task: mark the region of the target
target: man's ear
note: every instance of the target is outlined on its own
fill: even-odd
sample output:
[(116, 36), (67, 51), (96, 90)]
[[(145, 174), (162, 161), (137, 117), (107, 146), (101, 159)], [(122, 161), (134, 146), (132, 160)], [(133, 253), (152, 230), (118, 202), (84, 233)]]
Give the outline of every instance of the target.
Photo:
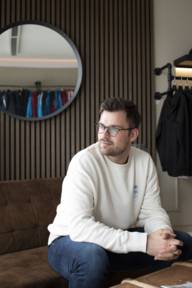
[(135, 142), (139, 134), (139, 129), (137, 128), (135, 128), (131, 130), (130, 133), (130, 140), (132, 143)]

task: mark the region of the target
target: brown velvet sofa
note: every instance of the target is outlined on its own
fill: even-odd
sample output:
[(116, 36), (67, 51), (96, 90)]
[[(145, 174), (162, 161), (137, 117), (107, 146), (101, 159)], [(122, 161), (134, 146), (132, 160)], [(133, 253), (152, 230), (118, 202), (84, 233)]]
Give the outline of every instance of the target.
[(49, 266), (47, 260), (47, 243), (48, 235), (47, 226), (54, 218), (56, 206), (59, 201), (61, 188), (61, 179), (41, 179), (37, 180), (15, 181), (0, 181), (0, 267), (0, 287), (5, 288), (42, 287), (40, 288), (49, 287), (67, 287), (65, 280), (60, 278)]
[[(47, 259), (47, 245), (48, 235), (47, 226), (53, 219), (55, 215), (57, 205), (60, 199), (62, 179), (38, 179), (34, 180), (0, 181), (0, 288), (54, 288), (67, 287), (67, 282), (58, 275), (49, 267)], [(109, 287), (118, 283), (124, 278), (142, 275), (148, 271), (137, 271), (133, 269), (133, 271), (118, 273), (111, 273), (107, 286)]]

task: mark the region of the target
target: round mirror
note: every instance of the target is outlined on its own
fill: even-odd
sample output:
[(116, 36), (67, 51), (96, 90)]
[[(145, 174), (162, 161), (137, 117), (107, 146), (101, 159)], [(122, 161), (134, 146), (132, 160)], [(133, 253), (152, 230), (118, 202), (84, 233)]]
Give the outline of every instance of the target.
[(82, 79), (82, 63), (78, 52), (72, 41), (61, 31), (56, 30), (52, 27), (39, 24), (24, 23), (19, 25), (13, 26), (3, 31), (0, 36), (0, 111), (5, 111), (11, 115), (21, 119), (36, 120), (42, 120), (53, 116), (59, 113), (68, 107), (77, 95)]

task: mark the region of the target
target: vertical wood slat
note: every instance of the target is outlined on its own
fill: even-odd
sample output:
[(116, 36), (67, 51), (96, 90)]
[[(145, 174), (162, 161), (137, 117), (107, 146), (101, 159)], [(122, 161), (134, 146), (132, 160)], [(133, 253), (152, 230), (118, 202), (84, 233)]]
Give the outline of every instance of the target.
[[(15, 158), (16, 152), (15, 148), (16, 150), (15, 137), (16, 132), (15, 125), (15, 119), (11, 118), (11, 119), (6, 119), (6, 124), (10, 120), (10, 126), (11, 124), (10, 131), (11, 140), (10, 143), (10, 152), (9, 150), (10, 156), (10, 161), (9, 165), (10, 165), (11, 174), (9, 178), (6, 177), (5, 179), (15, 179), (16, 177), (16, 160)], [(7, 159), (4, 160), (7, 161)], [(8, 145), (7, 143), (6, 146)]]
[(5, 151), (5, 160), (4, 158), (5, 162), (5, 172), (6, 178), (9, 178), (10, 164), (9, 166), (10, 160), (10, 155), (9, 151), (10, 139), (9, 126), (9, 122), (10, 118), (9, 120), (7, 116), (6, 119), (7, 121), (5, 123), (5, 136), (4, 134), (6, 144), (5, 149), (6, 153)]
[(119, 75), (121, 68), (121, 57), (119, 53), (119, 46), (123, 47), (122, 46), (120, 42), (119, 33), (119, 20), (118, 15), (119, 11), (118, 6), (118, 1), (116, 0), (114, 1), (113, 18), (113, 28), (112, 35), (114, 35), (113, 39), (114, 55), (113, 54), (114, 62), (114, 66), (113, 70), (114, 72), (113, 79), (113, 83), (114, 97), (120, 97), (120, 81)]
[(111, 95), (110, 94), (109, 88), (110, 84), (110, 80), (109, 75), (110, 75), (109, 64), (109, 28), (109, 9), (108, 9), (109, 4), (108, 0), (104, 1), (103, 0), (104, 6), (104, 21), (105, 19), (104, 28), (105, 28), (104, 35), (104, 72), (105, 70), (104, 79), (104, 88), (105, 86), (104, 94), (104, 98), (101, 100), (104, 100), (108, 95), (113, 96)]
[(6, 20), (5, 7), (5, 1), (2, 1), (1, 4), (1, 10), (5, 13), (1, 13), (1, 24), (3, 28), (6, 24)]
[(142, 131), (139, 140), (154, 155), (154, 103), (152, 99), (152, 37), (151, 32), (152, 0), (96, 0), (0, 0), (0, 24), (2, 28), (18, 21), (35, 20), (49, 23), (63, 30), (73, 41), (80, 53), (83, 65), (83, 81), (79, 94), (73, 103), (63, 112), (54, 118), (38, 122), (20, 121), (0, 112), (0, 180), (60, 177), (65, 175), (71, 157), (79, 150), (96, 140), (95, 124), (98, 119), (99, 104), (106, 98), (117, 96), (133, 100), (139, 107), (143, 118)]
[(35, 158), (36, 154), (36, 147), (35, 143), (36, 145), (35, 132), (35, 124), (33, 121), (30, 126), (30, 141), (31, 139), (30, 148), (30, 165), (31, 163), (30, 168), (30, 178), (36, 178), (36, 161), (35, 163), (36, 157)]
[[(80, 119), (80, 146), (81, 148), (85, 147), (86, 143), (85, 124), (86, 123), (85, 121), (86, 101), (85, 84), (83, 86), (81, 83), (81, 89), (80, 87), (81, 95), (81, 102), (79, 99), (80, 105), (79, 103), (80, 112), (79, 117), (76, 118), (79, 119)], [(85, 45), (86, 40), (85, 27), (85, 9), (84, 5), (80, 3), (80, 10), (79, 8), (80, 14), (79, 13), (80, 21), (80, 27), (79, 34), (80, 32), (79, 38), (80, 44), (79, 42), (80, 54), (82, 58), (83, 66), (83, 71), (85, 68), (85, 52), (83, 56), (83, 51), (85, 51)], [(87, 82), (86, 81), (86, 74), (84, 70), (83, 75), (83, 83)]]
[(118, 64), (119, 66), (119, 73), (117, 73), (118, 79), (118, 87), (117, 96), (119, 93), (119, 97), (124, 98), (124, 90), (123, 92), (124, 85), (123, 70), (123, 66), (124, 46), (124, 42), (125, 40), (123, 36), (124, 30), (124, 22), (125, 21), (121, 20), (122, 14), (123, 16), (124, 1), (122, 1), (122, 5), (119, 6), (118, 11), (118, 31), (117, 29), (118, 37), (118, 43), (120, 43), (119, 47), (117, 44), (118, 51), (117, 56), (117, 62), (116, 66), (118, 71)]
[(136, 51), (136, 61), (137, 73), (135, 79), (136, 77), (137, 89), (137, 98), (138, 108), (140, 112), (142, 109), (142, 104), (141, 106), (142, 98), (142, 79), (141, 70), (142, 72), (141, 57), (141, 48), (140, 50), (141, 45), (141, 41), (142, 37), (141, 38), (142, 33), (141, 28), (141, 0), (137, 0), (137, 5), (136, 14), (137, 12), (136, 29), (137, 41), (136, 46), (137, 44)]
[(64, 114), (63, 112), (60, 118), (61, 120), (61, 132), (60, 130), (61, 139), (60, 143), (61, 147), (60, 162), (61, 160), (61, 175), (65, 175), (65, 156), (66, 144), (65, 137), (66, 139), (65, 126), (65, 119)]
[[(65, 160), (68, 164), (69, 163), (71, 155), (71, 106), (70, 106), (65, 116), (66, 133), (65, 136), (66, 145), (65, 156)], [(71, 15), (71, 1), (66, 1), (65, 11), (64, 12), (64, 16), (66, 20), (65, 21), (65, 32), (69, 35), (71, 35), (71, 21), (70, 23)], [(74, 134), (74, 131), (73, 132)]]
[(137, 19), (136, 8), (137, 0), (136, 1), (132, 1), (133, 5), (132, 3), (132, 80), (133, 90), (132, 88), (133, 100), (135, 102), (137, 102), (137, 78), (136, 80), (137, 74), (137, 38)]
[(4, 157), (5, 153), (4, 148), (5, 147), (4, 142), (5, 141), (4, 136), (4, 132), (5, 124), (4, 126), (5, 120), (5, 115), (4, 113), (0, 113), (0, 128), (1, 126), (0, 133), (0, 179), (5, 179), (4, 171), (5, 167), (4, 168), (5, 164), (5, 160)]
[(95, 134), (94, 125), (96, 120), (95, 119), (95, 109), (92, 108), (95, 107), (95, 96), (96, 98), (95, 91), (95, 64), (96, 66), (95, 57), (96, 52), (95, 49), (95, 2), (97, 1), (93, 1), (93, 3), (90, 8), (89, 10), (90, 28), (89, 32), (90, 50), (92, 53), (91, 52), (90, 65), (90, 71), (91, 75), (90, 80), (90, 99), (89, 108), (91, 112), (90, 115), (90, 122), (94, 124), (92, 125), (94, 126), (90, 127), (90, 137), (91, 143), (93, 143), (95, 139)]
[(50, 120), (51, 128), (50, 126), (51, 130), (51, 156), (50, 154), (51, 162), (51, 177), (55, 177), (55, 171), (56, 167), (55, 163), (56, 159), (55, 160), (56, 148), (56, 144), (55, 146), (56, 141), (55, 120), (56, 120), (55, 117)]
[(36, 142), (35, 147), (36, 145), (35, 154), (35, 160), (36, 164), (35, 175), (36, 178), (40, 178), (40, 173), (41, 163), (40, 158), (42, 147), (40, 144), (40, 129), (41, 125), (40, 121), (38, 124), (36, 121), (35, 126), (35, 144)]
[[(151, 39), (150, 36), (151, 28), (149, 16), (152, 3), (148, 0), (147, 1), (147, 5), (148, 9), (145, 9), (146, 21), (146, 36), (148, 40), (147, 42), (146, 40), (146, 56), (147, 54), (146, 61), (146, 72), (147, 76), (146, 77), (147, 89), (147, 93), (150, 94), (152, 85), (151, 65), (152, 57), (151, 44), (149, 40)], [(152, 139), (152, 138), (154, 131), (152, 126), (155, 121), (151, 121), (151, 119), (155, 119), (152, 116), (154, 108), (152, 101), (152, 97), (146, 97), (147, 109), (147, 125), (149, 125), (151, 131), (150, 133), (149, 129), (145, 131), (147, 136), (147, 142), (149, 146), (152, 149), (153, 144), (151, 143), (154, 142)]]
[(46, 174), (45, 172), (46, 178), (52, 177), (51, 176), (51, 137), (52, 137), (51, 133), (51, 129), (50, 120), (48, 120), (45, 122), (46, 136), (46, 141), (45, 152), (46, 150), (44, 168), (46, 172)]
[(109, 16), (108, 14), (109, 20), (108, 32), (109, 42), (109, 46), (108, 51), (107, 53), (106, 51), (105, 58), (108, 52), (109, 55), (108, 59), (109, 79), (109, 92), (110, 97), (115, 97), (114, 92), (114, 72), (115, 74), (114, 67), (114, 52), (115, 48), (113, 38), (114, 40), (114, 20), (113, 22), (114, 1), (116, 0), (109, 0), (108, 4), (111, 1), (112, 5), (109, 5), (108, 10), (109, 8)]
[(26, 179), (30, 179), (31, 177), (31, 172), (30, 174), (31, 168), (30, 170), (31, 164), (30, 166), (31, 160), (31, 152), (30, 154), (31, 148), (31, 144), (30, 129), (30, 125), (29, 127), (30, 122), (24, 123), (25, 125), (26, 132), (25, 143), (26, 147), (25, 158), (26, 175)]
[[(76, 112), (75, 114), (76, 109), (76, 105), (77, 101), (74, 101), (74, 105), (72, 105), (71, 110), (71, 145), (71, 155), (74, 155), (76, 150)], [(71, 33), (71, 37), (76, 40), (76, 23), (75, 10), (76, 6), (75, 5), (76, 1), (75, 0), (71, 0), (70, 13), (70, 21)]]
[(15, 126), (15, 146), (16, 144), (15, 153), (16, 157), (15, 160), (16, 168), (15, 166), (16, 172), (16, 179), (19, 180), (20, 178), (20, 168), (21, 164), (20, 157), (20, 139), (21, 135), (20, 130), (20, 121), (16, 121)]
[[(45, 127), (45, 122), (43, 121), (41, 121), (40, 126), (41, 130), (40, 135), (40, 148), (41, 146), (40, 161), (41, 166), (40, 169), (40, 176), (41, 178), (45, 178), (46, 176), (46, 163), (45, 165), (46, 161), (46, 138), (45, 129), (46, 125)], [(41, 164), (45, 163), (44, 164), (44, 165)]]
[[(100, 13), (101, 7), (101, 1), (96, 1), (95, 4), (95, 22), (94, 20), (95, 26), (95, 63), (97, 63), (97, 65), (95, 65), (95, 107), (99, 107), (100, 101), (101, 86), (100, 81), (101, 63), (100, 61), (101, 49), (100, 45), (101, 41), (99, 36), (100, 28), (100, 17), (102, 17)], [(97, 112), (95, 108), (94, 113), (95, 111), (94, 118), (94, 122), (97, 123), (98, 121), (98, 110)], [(94, 131), (94, 136), (93, 136), (95, 139), (96, 128), (94, 127), (92, 127), (93, 133)]]
[(20, 144), (20, 148), (21, 154), (19, 162), (20, 162), (20, 179), (25, 179), (26, 177), (25, 172), (26, 174), (26, 163), (25, 159), (26, 151), (25, 139), (26, 137), (25, 124), (22, 120), (21, 125), (21, 129)]
[[(76, 128), (75, 131), (75, 143), (74, 152), (77, 151), (79, 151), (81, 148), (81, 115), (81, 107), (80, 103), (79, 98), (76, 98), (75, 113), (75, 123), (74, 123)], [(79, 43), (79, 53), (80, 51), (80, 14), (76, 11), (80, 11), (80, 1), (76, 1), (74, 11), (75, 11), (74, 15), (75, 21), (75, 42)], [(79, 117), (76, 116), (79, 115)]]
[(133, 61), (132, 53), (132, 44), (133, 40), (132, 35), (132, 29), (134, 18), (134, 16), (132, 10), (133, 10), (132, 7), (133, 4), (131, 3), (134, 1), (128, 1), (127, 14), (128, 21), (127, 24), (127, 37), (128, 41), (127, 45), (128, 53), (128, 60), (127, 64), (128, 68), (128, 95), (129, 99), (133, 100), (133, 85), (132, 81), (133, 75), (132, 65)]
[[(60, 171), (61, 167), (60, 161), (61, 153), (61, 146), (60, 148), (61, 143), (60, 138), (56, 137), (55, 140), (56, 140), (55, 147), (55, 153), (56, 151), (55, 158), (55, 170), (54, 174), (55, 176), (57, 175), (61, 175), (61, 169)], [(61, 130), (60, 121), (60, 117), (56, 117), (56, 135), (60, 135), (59, 134)]]
[[(121, 36), (123, 40), (122, 51), (122, 64), (123, 68), (121, 77), (122, 77), (123, 87), (123, 98), (127, 98), (128, 94), (129, 96), (128, 85), (128, 47), (128, 36), (127, 38), (128, 32), (128, 27), (127, 27), (129, 23), (127, 19), (126, 18), (128, 15), (127, 10), (128, 2), (125, 0), (123, 2), (121, 13), (121, 14), (119, 17), (121, 16), (123, 18), (122, 22), (122, 36)], [(126, 75), (126, 77), (125, 77), (122, 75)], [(122, 16), (123, 14), (123, 17)]]
[[(99, 89), (98, 102), (100, 103), (103, 101), (105, 93), (105, 88), (106, 84), (105, 79), (105, 56), (104, 58), (105, 52), (105, 34), (106, 28), (104, 15), (105, 11), (105, 6), (102, 1), (103, 0), (100, 0), (100, 8), (98, 14), (99, 12), (100, 17), (98, 17), (99, 21), (99, 32), (98, 30), (99, 36), (99, 48), (100, 52), (99, 59), (99, 67), (100, 69), (98, 73), (99, 73)], [(98, 114), (97, 116), (97, 121), (98, 119)]]
[[(142, 29), (141, 34), (142, 32), (141, 42), (143, 47), (145, 47), (145, 48), (141, 50), (141, 75), (145, 75), (146, 73), (146, 42), (145, 31), (146, 27), (145, 20), (145, 6), (143, 1), (141, 1), (142, 10), (141, 17), (141, 25)], [(146, 98), (145, 100), (143, 96), (141, 105), (142, 109), (142, 126), (146, 127), (147, 125), (147, 115), (146, 106), (148, 105), (145, 105), (146, 101)], [(147, 94), (146, 80), (145, 82), (142, 76), (142, 87), (141, 92), (143, 95), (147, 95), (146, 92)], [(147, 137), (146, 138), (146, 133), (143, 133), (142, 138), (143, 136), (143, 143), (144, 143), (148, 142), (146, 141)]]
[[(156, 155), (155, 150), (156, 152), (155, 140), (154, 142), (155, 137), (156, 123), (155, 118), (156, 120), (156, 115), (155, 110), (156, 112), (155, 105), (155, 100), (154, 102), (152, 97), (150, 98), (151, 100), (150, 104), (151, 108), (150, 110), (151, 114), (151, 119), (153, 119), (152, 123), (151, 124), (150, 143), (149, 146), (154, 158), (155, 159), (156, 159)], [(150, 67), (154, 67), (154, 51), (153, 47), (154, 39), (154, 33), (153, 28), (154, 30), (153, 16), (152, 18), (153, 10), (153, 5), (154, 3), (155, 2), (147, 0), (149, 1), (149, 12), (148, 16), (150, 17), (149, 21), (150, 37)], [(152, 91), (153, 92), (155, 88), (154, 86), (153, 75), (153, 69), (149, 69), (151, 70), (150, 77), (150, 91)]]
[[(90, 56), (91, 52), (92, 52), (90, 48), (90, 1), (88, 0), (86, 0), (85, 18), (85, 30), (86, 36), (85, 34), (86, 40), (86, 45), (85, 50), (86, 54), (84, 59), (85, 63), (85, 71), (84, 71), (86, 79), (85, 84), (85, 90), (86, 95), (85, 102), (86, 111), (85, 116), (85, 123), (90, 123), (90, 116), (91, 112), (90, 99), (92, 95), (91, 96), (90, 83), (91, 82), (90, 75), (91, 74), (90, 67), (91, 58)], [(87, 147), (90, 137), (91, 132), (91, 127), (89, 125), (85, 131), (85, 140), (86, 140), (85, 144)]]
[(6, 25), (7, 24), (11, 22), (11, 5), (10, 4), (11, 0), (6, 0), (8, 1), (4, 4), (6, 5), (5, 8), (6, 21)]

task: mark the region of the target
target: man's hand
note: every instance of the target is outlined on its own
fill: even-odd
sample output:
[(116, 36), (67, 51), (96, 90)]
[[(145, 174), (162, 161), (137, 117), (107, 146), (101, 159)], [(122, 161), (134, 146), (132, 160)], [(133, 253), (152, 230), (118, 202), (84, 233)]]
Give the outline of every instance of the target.
[(147, 244), (147, 254), (154, 256), (155, 261), (156, 260), (160, 260), (169, 261), (177, 259), (181, 253), (181, 251), (178, 247), (183, 245), (183, 243), (179, 240), (175, 239), (175, 235), (171, 230), (167, 229), (161, 229), (156, 231), (155, 231), (148, 235)]

